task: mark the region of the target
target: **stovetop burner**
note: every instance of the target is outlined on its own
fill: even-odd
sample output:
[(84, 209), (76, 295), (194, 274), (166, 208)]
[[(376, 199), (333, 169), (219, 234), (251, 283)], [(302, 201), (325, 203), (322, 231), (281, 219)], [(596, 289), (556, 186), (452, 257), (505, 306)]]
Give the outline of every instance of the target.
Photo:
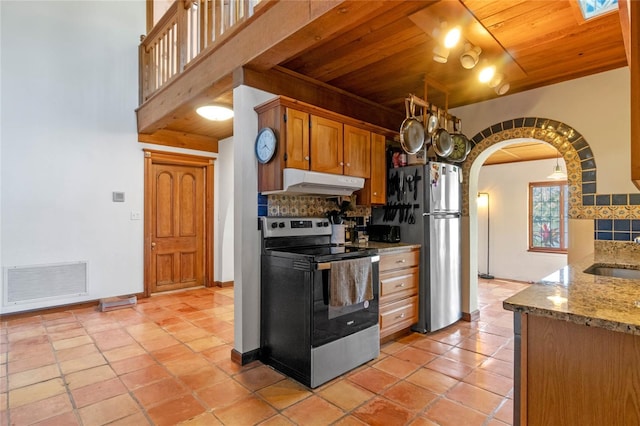
[(332, 228), (327, 218), (301, 217), (262, 217), (263, 253), (267, 255), (275, 255), (285, 257), (303, 257), (315, 261), (322, 262), (375, 255), (377, 251), (371, 248), (356, 247), (330, 244)]

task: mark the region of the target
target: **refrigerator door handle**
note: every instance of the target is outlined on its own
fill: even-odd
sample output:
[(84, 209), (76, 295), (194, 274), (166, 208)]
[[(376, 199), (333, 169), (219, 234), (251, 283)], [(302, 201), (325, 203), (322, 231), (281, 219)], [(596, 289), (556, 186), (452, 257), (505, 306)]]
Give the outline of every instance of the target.
[(439, 217), (460, 217), (460, 213), (446, 212), (439, 212), (435, 213), (429, 212), (423, 212), (422, 215), (424, 217), (436, 216)]

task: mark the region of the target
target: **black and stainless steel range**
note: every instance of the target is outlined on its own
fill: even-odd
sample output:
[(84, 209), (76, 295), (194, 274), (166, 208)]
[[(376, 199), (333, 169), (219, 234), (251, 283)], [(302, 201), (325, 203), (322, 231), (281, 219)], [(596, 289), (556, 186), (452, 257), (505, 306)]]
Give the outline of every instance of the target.
[(378, 300), (379, 288), (379, 257), (374, 249), (330, 245), (331, 229), (326, 218), (262, 217), (261, 296), (261, 357), (262, 361), (309, 387), (314, 388), (378, 356), (379, 352)]

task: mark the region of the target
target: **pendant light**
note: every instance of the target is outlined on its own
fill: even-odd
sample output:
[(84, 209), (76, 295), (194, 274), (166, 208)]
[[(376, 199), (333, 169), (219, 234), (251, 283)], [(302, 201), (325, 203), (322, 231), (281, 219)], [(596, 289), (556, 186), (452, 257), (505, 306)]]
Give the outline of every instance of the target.
[(558, 151), (558, 156), (556, 159), (556, 166), (555, 166), (553, 171), (547, 178), (555, 180), (563, 180), (567, 178), (567, 174), (564, 172), (559, 164), (559, 153)]

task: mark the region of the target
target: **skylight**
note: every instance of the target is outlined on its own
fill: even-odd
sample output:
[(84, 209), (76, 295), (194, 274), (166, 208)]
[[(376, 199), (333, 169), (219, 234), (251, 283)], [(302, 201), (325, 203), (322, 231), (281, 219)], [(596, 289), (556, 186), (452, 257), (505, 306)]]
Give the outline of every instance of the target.
[(618, 7), (618, 0), (577, 0), (584, 19), (587, 20), (604, 14), (617, 9)]

